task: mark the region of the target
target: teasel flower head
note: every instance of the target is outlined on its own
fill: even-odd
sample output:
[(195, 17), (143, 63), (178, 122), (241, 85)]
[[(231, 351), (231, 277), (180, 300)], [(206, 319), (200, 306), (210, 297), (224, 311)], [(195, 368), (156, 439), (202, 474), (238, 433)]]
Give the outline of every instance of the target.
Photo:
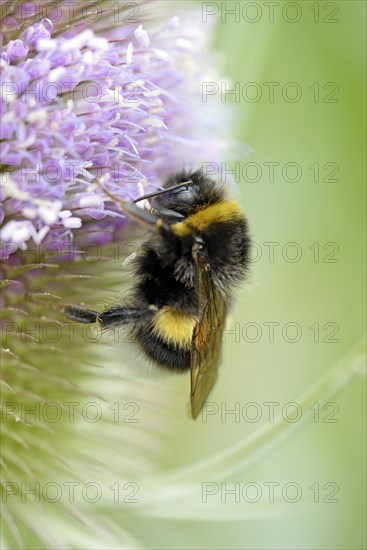
[[(97, 221), (99, 230), (109, 229), (101, 237), (102, 241), (113, 238), (111, 230), (121, 225), (122, 214), (114, 204), (104, 204), (103, 193), (94, 182), (101, 181), (112, 192), (131, 199), (159, 185), (168, 174), (189, 164), (195, 166), (207, 159), (217, 160), (223, 146), (218, 133), (216, 114), (201, 102), (201, 84), (204, 66), (199, 62), (204, 40), (195, 26), (181, 25), (177, 16), (160, 18), (152, 24), (148, 19), (153, 7), (143, 2), (139, 4), (143, 23), (130, 24), (126, 14), (120, 25), (115, 21), (121, 14), (107, 10), (100, 13), (100, 20), (95, 31), (79, 21), (83, 14), (73, 10), (73, 17), (78, 23), (66, 25), (66, 32), (62, 32), (62, 23), (55, 24), (48, 17), (29, 25), (14, 22), (14, 18), (5, 17), (5, 37), (12, 37), (2, 47), (0, 60), (2, 72), (0, 149), (3, 177), (3, 226), (1, 234), (3, 256), (7, 257), (33, 239), (36, 244), (49, 242), (67, 244), (82, 228), (84, 236), (87, 226)], [(19, 14), (29, 15), (32, 5), (20, 3)]]
[(171, 427), (168, 412), (172, 404), (164, 385), (147, 380), (137, 383), (122, 379), (117, 366), (107, 360), (106, 343), (97, 333), (66, 324), (57, 310), (60, 302), (97, 304), (106, 299), (106, 292), (121, 291), (122, 257), (129, 250), (125, 217), (117, 202), (104, 192), (131, 200), (160, 186), (168, 174), (223, 158), (228, 120), (223, 106), (202, 103), (201, 83), (216, 74), (208, 49), (210, 32), (201, 28), (200, 14), (187, 3), (158, 2), (136, 1), (120, 9), (117, 3), (101, 1), (85, 12), (83, 2), (2, 2), (1, 96), (0, 101), (1, 208), (2, 332), (2, 451), (3, 531), (7, 547), (102, 547), (135, 547), (135, 542), (118, 523), (112, 524), (104, 510), (105, 499), (116, 504), (116, 491), (123, 489), (127, 498), (140, 474), (157, 469), (164, 446), (162, 434)]

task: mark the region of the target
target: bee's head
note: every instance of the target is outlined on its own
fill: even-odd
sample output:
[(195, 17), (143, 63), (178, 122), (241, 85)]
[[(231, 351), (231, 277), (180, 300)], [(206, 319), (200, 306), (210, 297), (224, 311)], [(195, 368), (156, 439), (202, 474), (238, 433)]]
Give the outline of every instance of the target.
[(204, 174), (202, 170), (198, 170), (194, 172), (184, 171), (170, 177), (165, 183), (164, 187), (171, 187), (182, 182), (188, 181), (188, 185), (157, 196), (155, 203), (158, 209), (163, 208), (177, 212), (186, 217), (192, 214), (199, 208), (205, 205), (213, 204), (223, 199), (224, 195), (222, 185)]

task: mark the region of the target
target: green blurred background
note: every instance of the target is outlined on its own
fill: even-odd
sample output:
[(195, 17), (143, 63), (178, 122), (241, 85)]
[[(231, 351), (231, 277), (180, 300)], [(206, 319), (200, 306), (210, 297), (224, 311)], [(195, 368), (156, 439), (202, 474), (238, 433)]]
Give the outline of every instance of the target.
[[(277, 402), (276, 414), (291, 401), (302, 405), (301, 396), (339, 365), (343, 374), (358, 353), (352, 350), (360, 342), (365, 330), (364, 182), (365, 178), (365, 1), (303, 2), (202, 2), (208, 21), (213, 18), (209, 13), (219, 10), (216, 43), (231, 90), (237, 85), (246, 97), (221, 96), (237, 108), (235, 138), (253, 148), (247, 159), (235, 154), (226, 167), (234, 169), (240, 163), (241, 177), (237, 181), (241, 201), (249, 219), (257, 252), (248, 284), (239, 295), (228, 329), (246, 328), (245, 337), (228, 333), (219, 381), (210, 398), (213, 414), (194, 423), (186, 418), (187, 380), (167, 381), (176, 403), (175, 433), (170, 435), (165, 467), (172, 469), (214, 456), (235, 444), (266, 429), (265, 445), (247, 466), (245, 452), (237, 457), (238, 472), (226, 475), (233, 465), (229, 459), (221, 474), (202, 476), (202, 481), (233, 484), (258, 483), (264, 492), (258, 503), (235, 502), (232, 495), (221, 501), (221, 491), (207, 500), (220, 507), (216, 520), (205, 519), (205, 513), (191, 509), (192, 521), (148, 520), (145, 543), (152, 548), (247, 548), (352, 549), (365, 548), (365, 380), (361, 371), (348, 379), (338, 392), (327, 394), (329, 382), (302, 411), (303, 422), (283, 422), (283, 438), (274, 438), (267, 402)], [(298, 502), (288, 503), (277, 486), (278, 501), (270, 504), (263, 482), (297, 483), (303, 492)], [(258, 405), (247, 409), (248, 417), (262, 413), (257, 423), (224, 412), (250, 402)], [(269, 338), (269, 322), (276, 323), (273, 343)], [(311, 487), (317, 482), (320, 488), (319, 503)], [(269, 257), (269, 243), (275, 243), (273, 262)], [(334, 487), (339, 489), (332, 502), (326, 502)], [(296, 343), (295, 329), (286, 323), (296, 323), (300, 338)], [(270, 83), (274, 83), (274, 101), (269, 100)], [(269, 163), (274, 163), (274, 179), (269, 178)], [(300, 99), (292, 102), (296, 89), (295, 82)], [(237, 10), (238, 21), (228, 10)], [(302, 255), (298, 261), (291, 261), (297, 253)], [(296, 409), (288, 408), (290, 417)]]

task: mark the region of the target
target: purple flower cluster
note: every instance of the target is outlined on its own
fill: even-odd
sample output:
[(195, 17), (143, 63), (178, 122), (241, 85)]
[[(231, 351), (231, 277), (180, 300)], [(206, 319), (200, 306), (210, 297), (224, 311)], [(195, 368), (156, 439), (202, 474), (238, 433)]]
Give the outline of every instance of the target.
[(1, 229), (2, 257), (6, 258), (19, 249), (26, 249), (28, 242), (66, 244), (82, 231), (103, 232), (102, 243), (112, 239), (114, 230), (122, 225), (124, 217), (120, 209), (103, 192), (103, 186), (117, 196), (132, 199), (160, 185), (167, 174), (187, 166), (196, 166), (204, 160), (216, 160), (223, 147), (218, 136), (221, 121), (212, 110), (201, 102), (201, 87), (206, 45), (197, 11), (196, 20), (182, 26), (177, 16), (170, 17), (160, 26), (143, 16), (144, 23), (113, 24), (111, 17), (93, 31), (85, 25), (62, 29), (47, 18), (28, 24), (15, 26), (22, 30), (17, 38), (13, 31), (0, 52), (1, 84), (0, 111), (1, 118), (0, 143), (2, 192)]

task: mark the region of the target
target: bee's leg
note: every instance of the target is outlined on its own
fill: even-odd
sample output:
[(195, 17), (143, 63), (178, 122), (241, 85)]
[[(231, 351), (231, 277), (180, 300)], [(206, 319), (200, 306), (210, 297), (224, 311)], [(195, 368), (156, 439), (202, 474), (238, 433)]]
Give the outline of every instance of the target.
[(149, 320), (158, 309), (154, 304), (140, 308), (128, 307), (114, 307), (108, 310), (106, 310), (98, 314), (98, 322), (101, 324), (102, 328), (107, 328), (115, 326), (118, 326), (135, 323), (142, 320)]
[(63, 307), (63, 312), (66, 317), (74, 321), (82, 323), (96, 323), (99, 313), (93, 310), (91, 310), (77, 306), (68, 306)]
[[(135, 203), (148, 197), (163, 193), (179, 187), (186, 186), (193, 182), (190, 180), (176, 185), (171, 188), (167, 188), (155, 193), (143, 196), (132, 202), (117, 196), (111, 193), (106, 189), (96, 180), (97, 185), (115, 202), (120, 205), (121, 209), (132, 219), (139, 223), (148, 227), (152, 231), (157, 231), (166, 236), (172, 235), (172, 231), (168, 223), (159, 216), (160, 210), (155, 210), (149, 211), (139, 208)], [(173, 215), (175, 221), (184, 218), (181, 215), (167, 209), (168, 217)]]
[(152, 316), (159, 309), (153, 305), (150, 306), (138, 308), (128, 307), (114, 307), (101, 312), (91, 310), (77, 306), (65, 306), (63, 311), (65, 316), (74, 321), (82, 323), (94, 323), (99, 322), (103, 328), (108, 328), (114, 326), (129, 324), (136, 322), (143, 319), (147, 319)]
[(133, 203), (121, 197), (119, 197), (110, 192), (104, 187), (101, 184), (97, 177), (96, 183), (104, 192), (108, 197), (121, 207), (122, 211), (130, 218), (141, 224), (145, 225), (153, 231), (157, 231), (157, 228), (161, 229), (163, 225), (166, 231), (169, 231), (169, 226), (162, 221), (161, 219), (149, 212), (140, 208)]
[(151, 211), (152, 214), (163, 218), (166, 222), (170, 223), (174, 223), (182, 220), (186, 217), (180, 213), (170, 209), (164, 208), (152, 208)]

